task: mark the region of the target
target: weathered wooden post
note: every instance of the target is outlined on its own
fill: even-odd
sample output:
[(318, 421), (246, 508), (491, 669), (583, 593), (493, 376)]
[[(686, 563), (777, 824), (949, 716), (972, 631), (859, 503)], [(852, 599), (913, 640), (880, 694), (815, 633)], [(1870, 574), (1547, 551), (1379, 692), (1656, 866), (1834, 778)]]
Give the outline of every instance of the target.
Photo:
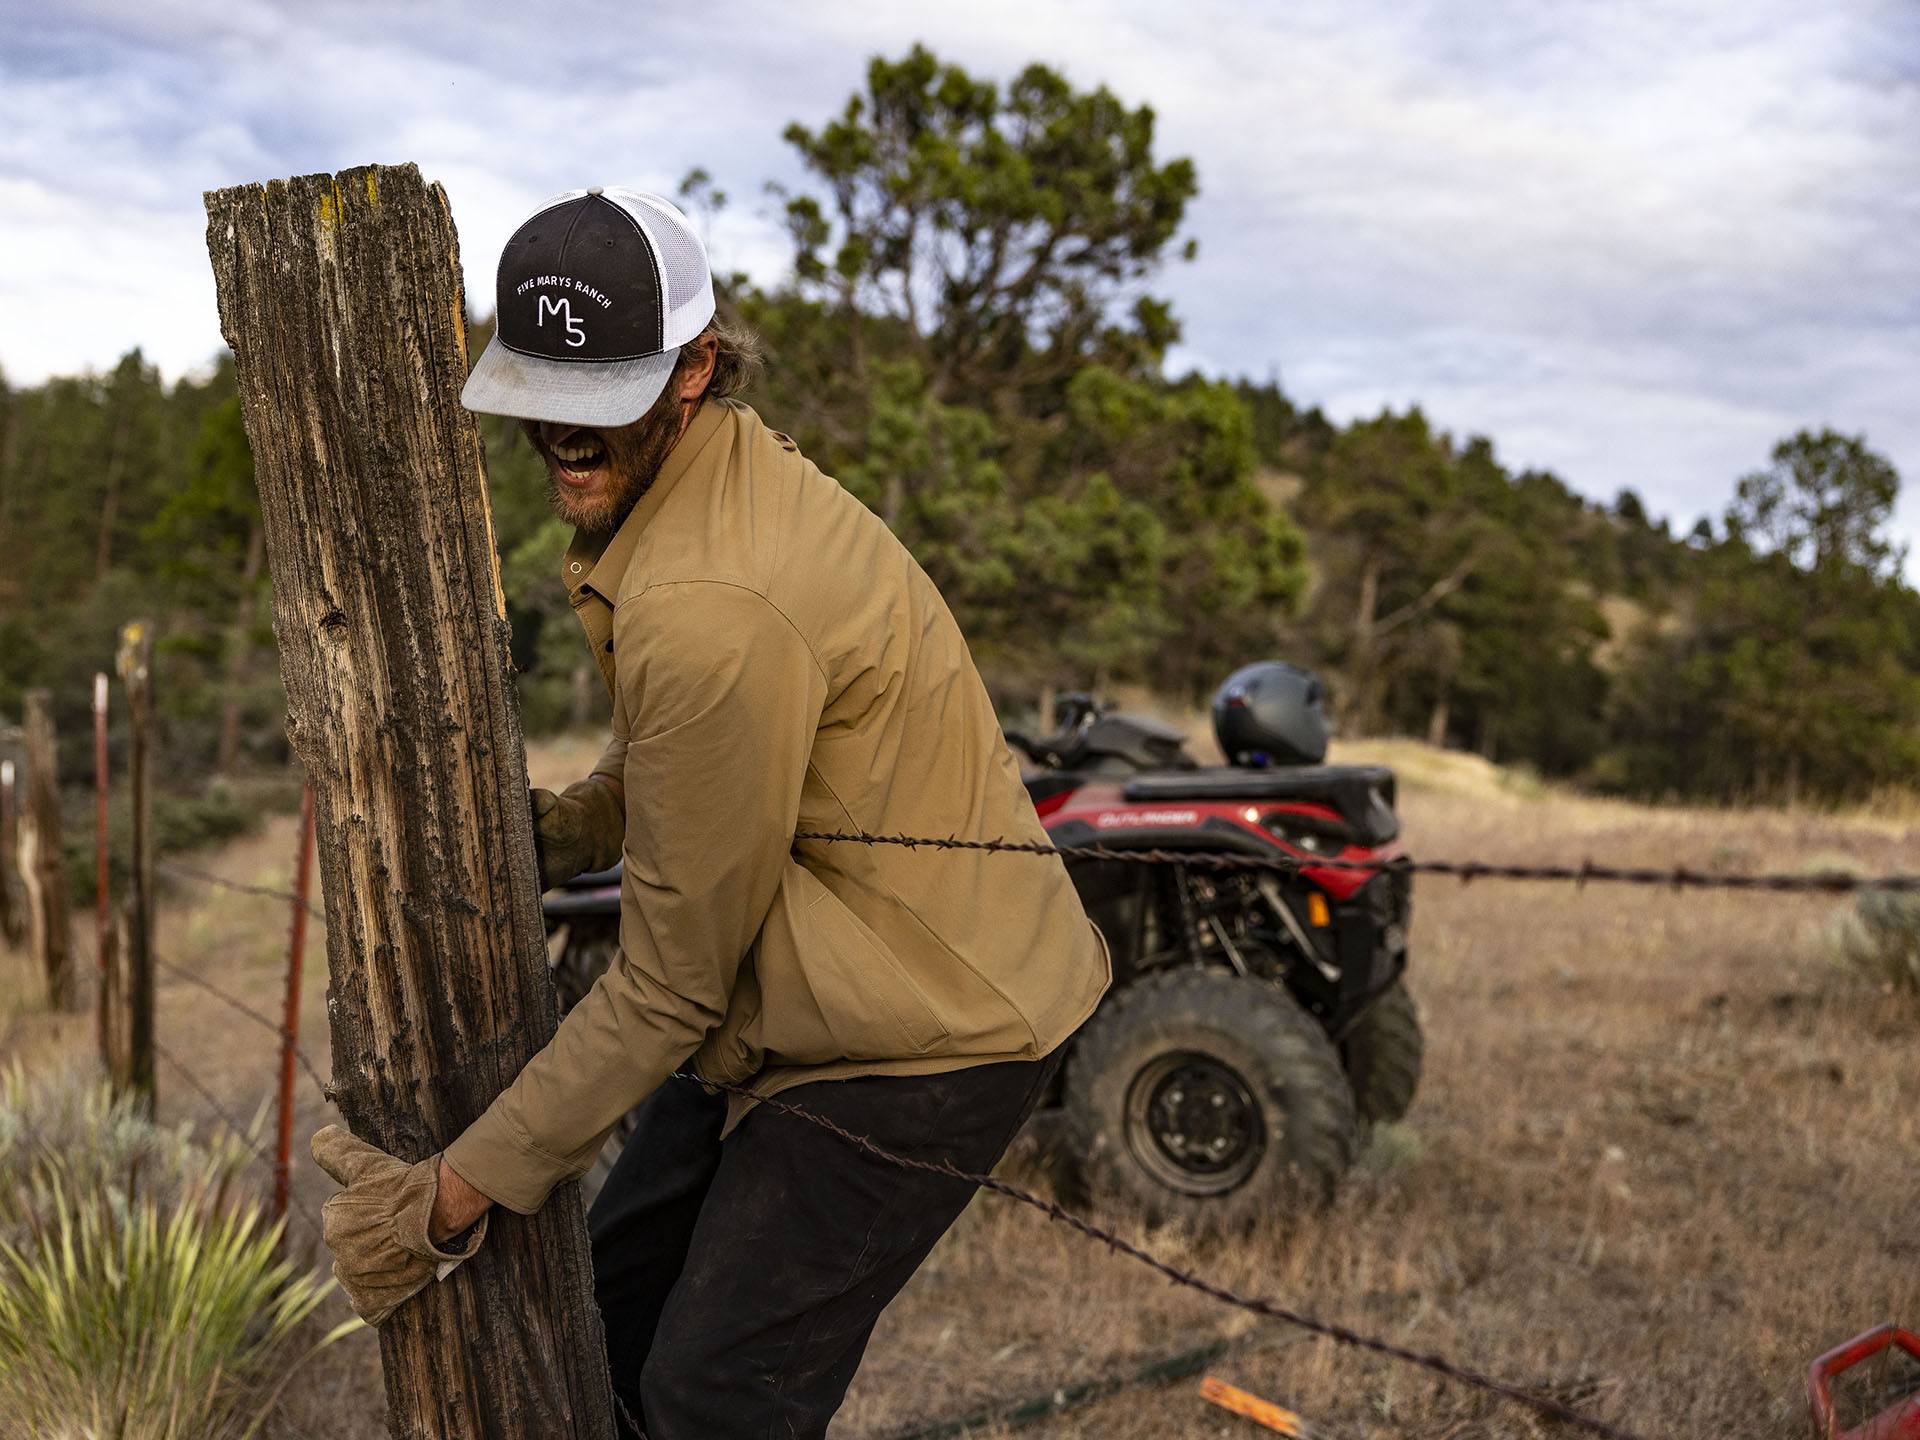
[(97, 1040), (103, 1063), (108, 1059), (108, 1017), (107, 1008), (110, 935), (108, 785), (108, 676), (103, 672), (96, 672), (93, 694), (95, 789), (95, 937), (98, 990), (96, 1001)]
[(125, 965), (128, 983), (129, 1088), (140, 1096), (150, 1119), (157, 1109), (156, 1072), (154, 1052), (154, 973), (152, 939), (154, 916), (154, 868), (151, 819), (152, 625), (142, 620), (123, 625), (116, 664), (127, 694), (130, 740), (128, 765), (132, 824), (131, 900), (127, 908), (126, 947), (119, 960)]
[(24, 718), (28, 797), (22, 827), (22, 872), (27, 892), (32, 953), (47, 980), (50, 1005), (56, 1009), (70, 1009), (78, 999), (72, 971), (69, 896), (64, 857), (56, 743), (49, 692), (41, 687), (26, 692)]
[(16, 762), (9, 758), (0, 761), (0, 936), (9, 944), (18, 944), (26, 934), (25, 898), (18, 880), (19, 860), (19, 833), (17, 825)]
[[(552, 1034), (557, 1014), (545, 954), (523, 750), (478, 429), (458, 402), (467, 367), (457, 241), (443, 191), (409, 166), (360, 169), (210, 192), (208, 241), (261, 494), (291, 740), (317, 792), (317, 844), (326, 904), (335, 1098), (353, 1131), (409, 1161), (433, 1154), (458, 1134)], [(578, 1187), (567, 1185), (533, 1218), (498, 1212), (479, 1255), (399, 1310), (379, 1332), (394, 1437), (611, 1437), (615, 1426)]]
[[(121, 1096), (131, 1090), (133, 1076), (130, 1000), (132, 985), (126, 958), (131, 948), (129, 937), (129, 903), (123, 899), (114, 909), (106, 940), (101, 1006), (102, 1022), (102, 1062), (114, 1093)], [(153, 1066), (150, 1054), (146, 1064), (151, 1075)], [(150, 1097), (154, 1091), (150, 1088), (145, 1093)]]

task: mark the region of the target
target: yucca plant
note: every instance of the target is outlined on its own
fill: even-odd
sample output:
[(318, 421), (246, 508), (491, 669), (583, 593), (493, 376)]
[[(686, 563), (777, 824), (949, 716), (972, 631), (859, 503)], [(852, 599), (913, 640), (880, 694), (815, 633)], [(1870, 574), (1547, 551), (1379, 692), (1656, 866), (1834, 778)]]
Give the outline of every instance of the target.
[[(0, 1433), (91, 1440), (180, 1440), (245, 1436), (258, 1429), (291, 1369), (288, 1352), (294, 1333), (331, 1286), (277, 1259), (279, 1226), (264, 1224), (259, 1204), (235, 1182), (245, 1152), (236, 1136), (198, 1147), (183, 1131), (159, 1131), (97, 1085), (63, 1081), (31, 1086), (17, 1070), (0, 1087)], [(357, 1325), (355, 1321), (321, 1338), (315, 1350)]]

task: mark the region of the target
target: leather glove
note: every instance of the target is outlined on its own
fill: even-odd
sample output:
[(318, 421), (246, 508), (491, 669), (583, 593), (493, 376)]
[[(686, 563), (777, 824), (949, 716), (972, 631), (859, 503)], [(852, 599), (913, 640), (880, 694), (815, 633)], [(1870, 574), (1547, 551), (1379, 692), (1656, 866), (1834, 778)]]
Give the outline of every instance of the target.
[(315, 1133), (311, 1147), (314, 1161), (345, 1188), (325, 1202), (322, 1215), (325, 1240), (335, 1259), (331, 1270), (358, 1316), (375, 1327), (433, 1279), (442, 1279), (478, 1249), (487, 1231), (485, 1215), (458, 1243), (458, 1251), (438, 1248), (429, 1239), (429, 1223), (438, 1185), (438, 1156), (409, 1165), (334, 1124)]
[(529, 791), (543, 889), (552, 889), (584, 873), (613, 865), (619, 858), (624, 839), (625, 821), (623, 806), (610, 785), (591, 779), (577, 782), (558, 795), (540, 788)]

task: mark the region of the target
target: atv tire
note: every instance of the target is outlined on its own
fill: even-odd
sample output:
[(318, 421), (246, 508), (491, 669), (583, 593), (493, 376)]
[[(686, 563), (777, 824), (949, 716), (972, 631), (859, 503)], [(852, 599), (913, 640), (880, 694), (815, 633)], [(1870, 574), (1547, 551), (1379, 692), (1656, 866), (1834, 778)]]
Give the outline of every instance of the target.
[(1422, 1071), (1424, 1040), (1418, 1009), (1403, 979), (1397, 980), (1365, 1011), (1339, 1046), (1352, 1087), (1360, 1120), (1366, 1126), (1400, 1120), (1411, 1105)]
[(1078, 1036), (1068, 1060), (1064, 1102), (1075, 1149), (1096, 1194), (1104, 1190), (1141, 1207), (1152, 1221), (1177, 1221), (1207, 1235), (1241, 1231), (1329, 1201), (1355, 1154), (1358, 1128), (1353, 1095), (1334, 1045), (1318, 1022), (1278, 984), (1221, 971), (1184, 968), (1144, 977), (1111, 995)]

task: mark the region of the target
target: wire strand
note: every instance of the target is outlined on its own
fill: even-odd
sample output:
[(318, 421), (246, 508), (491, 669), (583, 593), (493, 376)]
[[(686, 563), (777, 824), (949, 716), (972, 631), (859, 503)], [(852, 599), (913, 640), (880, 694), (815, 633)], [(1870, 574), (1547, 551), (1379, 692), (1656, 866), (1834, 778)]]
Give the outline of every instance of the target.
[(1031, 1208), (1178, 1284), (1229, 1306), (1317, 1334), (1344, 1346), (1370, 1351), (1426, 1370), (1463, 1385), (1487, 1392), (1549, 1418), (1611, 1440), (1644, 1440), (1639, 1434), (1586, 1415), (1555, 1398), (1456, 1364), (1441, 1355), (1413, 1350), (1262, 1298), (1245, 1296), (1220, 1283), (1165, 1261), (1111, 1231), (1023, 1188), (990, 1175), (965, 1172), (948, 1162), (922, 1160), (900, 1155), (805, 1108), (780, 1099), (758, 1096), (744, 1087), (674, 1071), (674, 1078), (755, 1101), (761, 1106), (817, 1126), (864, 1153), (896, 1168), (940, 1175), (984, 1189)]

